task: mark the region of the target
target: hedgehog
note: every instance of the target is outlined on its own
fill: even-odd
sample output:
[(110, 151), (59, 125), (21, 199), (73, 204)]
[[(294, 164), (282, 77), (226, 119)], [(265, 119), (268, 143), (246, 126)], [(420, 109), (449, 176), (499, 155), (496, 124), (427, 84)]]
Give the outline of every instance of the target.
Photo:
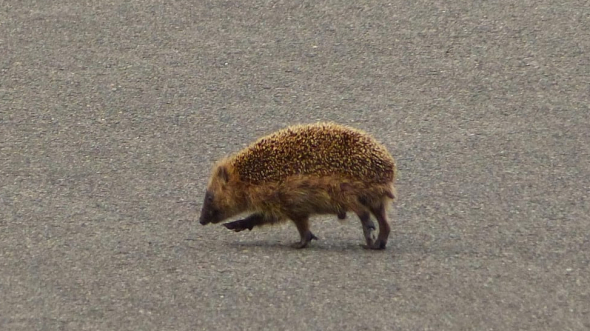
[[(219, 223), (240, 214), (250, 215), (245, 218), (223, 224), (227, 228), (237, 232), (265, 225), (276, 224), (290, 220), (295, 224), (300, 236), (300, 241), (292, 245), (297, 248), (307, 247), (310, 242), (319, 239), (310, 231), (309, 216), (324, 214), (332, 214), (344, 220), (348, 212), (355, 213), (360, 220), (366, 243), (364, 247), (377, 250), (385, 249), (390, 231), (387, 216), (388, 207), (395, 199), (394, 180), (397, 172), (394, 160), (385, 147), (368, 134), (360, 130), (335, 123), (316, 123), (290, 126), (259, 139), (244, 149), (217, 162), (213, 168), (205, 196), (199, 222), (204, 225)], [(370, 214), (378, 221), (379, 233), (375, 235), (376, 228)]]

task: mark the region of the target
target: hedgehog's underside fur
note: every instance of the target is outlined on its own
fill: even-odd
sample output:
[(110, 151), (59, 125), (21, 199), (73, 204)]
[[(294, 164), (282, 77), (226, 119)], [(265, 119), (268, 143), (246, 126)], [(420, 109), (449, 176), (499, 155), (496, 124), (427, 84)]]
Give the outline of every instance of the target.
[[(390, 231), (386, 216), (387, 207), (394, 198), (394, 182), (396, 170), (393, 158), (382, 145), (365, 133), (355, 129), (330, 123), (293, 126), (279, 131), (258, 140), (248, 147), (234, 155), (219, 162), (214, 169), (201, 215), (201, 223), (216, 223), (242, 212), (252, 212), (247, 218), (225, 224), (226, 227), (235, 231), (250, 230), (256, 226), (276, 223), (290, 219), (295, 223), (302, 238), (297, 247), (304, 247), (313, 239), (317, 239), (309, 229), (309, 216), (316, 214), (335, 214), (341, 219), (345, 218), (346, 212), (354, 212), (360, 217), (368, 248), (384, 249)], [(376, 239), (373, 234), (375, 227), (369, 215), (374, 215), (379, 224), (379, 235)]]

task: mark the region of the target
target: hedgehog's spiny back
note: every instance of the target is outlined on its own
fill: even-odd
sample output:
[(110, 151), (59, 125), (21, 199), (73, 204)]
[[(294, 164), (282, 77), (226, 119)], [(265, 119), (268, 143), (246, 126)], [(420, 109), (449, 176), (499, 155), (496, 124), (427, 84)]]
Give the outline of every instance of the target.
[(370, 182), (385, 183), (393, 180), (395, 169), (394, 161), (386, 149), (365, 133), (350, 128), (328, 123), (319, 124), (295, 126), (284, 129), (262, 138), (232, 157), (230, 161), (243, 181), (254, 183), (277, 181), (293, 175), (340, 175), (347, 178)]

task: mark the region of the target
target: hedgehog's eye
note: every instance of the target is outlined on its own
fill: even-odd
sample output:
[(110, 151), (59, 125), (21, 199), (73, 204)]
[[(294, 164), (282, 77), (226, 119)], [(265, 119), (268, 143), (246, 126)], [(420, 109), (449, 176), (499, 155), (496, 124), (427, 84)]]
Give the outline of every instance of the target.
[(206, 202), (211, 203), (213, 202), (213, 194), (212, 194), (209, 192), (207, 192), (205, 197), (206, 201)]

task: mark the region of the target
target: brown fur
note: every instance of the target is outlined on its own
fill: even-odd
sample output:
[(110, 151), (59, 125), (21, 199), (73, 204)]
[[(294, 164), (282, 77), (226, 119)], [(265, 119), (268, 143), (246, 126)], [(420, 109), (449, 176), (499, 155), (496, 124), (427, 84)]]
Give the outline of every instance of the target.
[[(394, 198), (395, 162), (384, 147), (364, 132), (351, 128), (330, 123), (320, 123), (290, 127), (261, 138), (245, 149), (217, 163), (210, 180), (200, 220), (202, 224), (217, 223), (243, 212), (252, 212), (248, 218), (224, 224), (231, 230), (240, 231), (258, 226), (292, 220), (298, 228), (301, 238), (296, 247), (304, 247), (313, 239), (317, 239), (309, 230), (309, 216), (316, 214), (335, 214), (342, 220), (348, 211), (353, 212), (360, 217), (368, 248), (384, 249), (390, 232), (386, 217), (387, 207)], [(378, 221), (380, 229), (377, 240), (372, 234), (375, 227), (368, 214), (373, 214)]]

